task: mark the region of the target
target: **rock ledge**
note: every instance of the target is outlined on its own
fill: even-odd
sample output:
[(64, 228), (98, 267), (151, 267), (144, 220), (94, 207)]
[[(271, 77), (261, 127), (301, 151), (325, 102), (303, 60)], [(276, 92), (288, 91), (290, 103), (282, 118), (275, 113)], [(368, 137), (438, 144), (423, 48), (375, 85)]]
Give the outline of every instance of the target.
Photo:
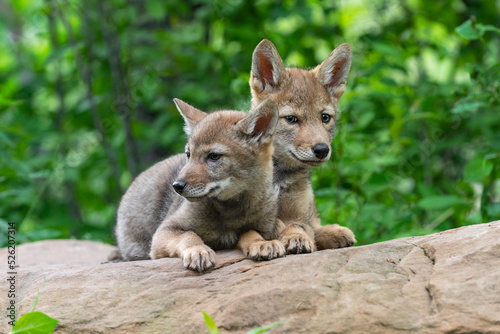
[[(44, 241), (18, 246), (17, 253), (20, 264), (17, 285), (17, 304), (22, 313), (29, 310), (45, 276), (47, 284), (40, 294), (37, 310), (60, 320), (55, 333), (208, 333), (201, 312), (210, 314), (223, 333), (244, 333), (250, 329), (279, 321), (285, 324), (272, 329), (273, 333), (500, 333), (500, 221), (465, 227), (427, 236), (401, 239), (365, 246), (290, 256), (267, 262), (255, 262), (246, 259), (237, 251), (217, 252), (217, 267), (208, 273), (200, 274), (185, 270), (179, 259), (166, 259), (120, 263), (100, 263), (114, 247), (95, 242), (70, 240)], [(1, 333), (9, 330), (4, 314), (0, 328)], [(2, 296), (6, 296), (7, 285), (4, 279), (1, 284)], [(6, 249), (1, 249), (0, 254), (6, 259)]]

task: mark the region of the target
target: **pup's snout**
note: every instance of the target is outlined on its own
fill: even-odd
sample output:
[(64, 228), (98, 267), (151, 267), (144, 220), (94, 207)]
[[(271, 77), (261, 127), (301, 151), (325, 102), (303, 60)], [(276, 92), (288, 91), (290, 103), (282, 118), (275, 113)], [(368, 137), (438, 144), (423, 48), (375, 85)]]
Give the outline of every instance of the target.
[(329, 148), (327, 144), (323, 143), (320, 143), (313, 146), (312, 149), (313, 152), (318, 159), (322, 159), (328, 156), (329, 152)]
[(178, 194), (181, 194), (185, 188), (187, 184), (188, 183), (182, 180), (177, 180), (171, 185)]

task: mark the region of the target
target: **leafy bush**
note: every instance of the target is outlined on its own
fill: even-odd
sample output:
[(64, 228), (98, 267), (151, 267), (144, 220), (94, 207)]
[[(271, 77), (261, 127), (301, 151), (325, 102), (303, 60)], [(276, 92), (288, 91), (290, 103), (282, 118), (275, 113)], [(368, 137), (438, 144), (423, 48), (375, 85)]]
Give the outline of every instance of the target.
[(477, 2), (385, 1), (376, 2), (288, 1), (279, 4), (273, 1), (122, 1), (39, 0), (4, 2), (0, 16), (0, 147), (0, 229), (5, 229), (9, 220), (17, 222), (19, 242), (51, 238), (77, 238), (112, 242), (112, 228), (119, 199), (135, 175), (163, 157), (183, 150), (182, 121), (171, 101), (175, 96), (206, 110), (225, 108), (248, 109), (250, 97), (248, 82), (253, 48), (265, 37), (274, 42), (286, 64), (312, 68), (327, 57), (336, 46), (347, 41), (353, 46), (354, 59), (346, 93), (341, 102), (343, 111), (334, 145), (336, 151), (330, 162), (314, 171), (313, 184), (324, 223), (339, 223), (352, 228), (361, 244), (494, 220), (500, 216), (499, 151), (500, 147), (499, 52), (500, 48), (498, 7), (494, 0)]

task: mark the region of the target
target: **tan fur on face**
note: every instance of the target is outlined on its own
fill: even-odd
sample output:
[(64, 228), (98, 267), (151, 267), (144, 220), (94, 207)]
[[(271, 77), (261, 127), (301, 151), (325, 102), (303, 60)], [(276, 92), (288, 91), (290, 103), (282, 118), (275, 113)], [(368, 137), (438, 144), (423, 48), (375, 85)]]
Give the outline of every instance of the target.
[[(253, 55), (250, 83), (252, 94), (252, 105), (256, 105), (264, 99), (270, 99), (278, 105), (280, 118), (276, 131), (274, 145), (275, 149), (273, 158), (275, 166), (274, 181), (280, 188), (278, 218), (282, 220), (287, 227), (282, 234), (281, 239), (287, 248), (287, 252), (297, 253), (314, 251), (314, 229), (318, 234), (325, 233), (321, 238), (321, 248), (339, 244), (334, 242), (329, 243), (325, 240), (334, 236), (339, 239), (346, 238), (347, 242), (341, 245), (351, 245), (355, 242), (354, 235), (338, 228), (326, 230), (319, 226), (320, 221), (316, 218), (316, 211), (313, 194), (309, 179), (312, 167), (321, 165), (331, 157), (331, 142), (334, 136), (336, 121), (339, 114), (338, 102), (345, 90), (346, 81), (352, 58), (350, 46), (346, 44), (337, 47), (324, 62), (311, 71), (295, 68), (285, 68), (277, 50), (269, 40), (263, 40), (256, 48)], [(323, 158), (319, 158), (314, 154), (313, 147), (318, 144), (326, 144), (329, 154)], [(284, 117), (289, 115), (294, 116), (298, 119), (298, 124), (289, 124)], [(323, 112), (331, 116), (330, 122), (324, 123), (321, 119)]]
[[(259, 91), (260, 81), (255, 79), (253, 75), (251, 80), (252, 92), (252, 104), (257, 104), (263, 99), (269, 98), (278, 104), (280, 118), (275, 135), (275, 157), (280, 159), (280, 161), (290, 167), (300, 167), (304, 165), (300, 160), (306, 161), (305, 165), (314, 166), (320, 165), (330, 158), (330, 154), (322, 159), (316, 158), (312, 150), (313, 146), (320, 143), (326, 144), (331, 152), (331, 144), (335, 131), (335, 124), (339, 111), (337, 98), (330, 95), (328, 89), (323, 86), (313, 72), (295, 68), (290, 68), (285, 70), (289, 77), (282, 86), (273, 90), (269, 89)], [(299, 120), (299, 125), (288, 124), (285, 119), (287, 115), (296, 116)], [(326, 124), (321, 121), (321, 113), (328, 113), (332, 119)]]
[[(212, 187), (230, 186), (231, 190), (224, 188), (221, 193), (224, 198), (233, 197), (246, 190), (251, 186), (251, 180), (259, 176), (254, 166), (260, 163), (270, 174), (272, 167), (271, 159), (273, 151), (272, 135), (258, 140), (262, 141), (258, 146), (242, 137), (248, 134), (239, 134), (236, 124), (243, 121), (246, 115), (240, 112), (230, 111), (219, 111), (207, 119), (200, 120), (192, 131), (185, 149), (190, 152), (189, 161), (179, 174), (178, 179), (187, 182), (186, 191), (187, 197), (193, 199), (195, 194), (203, 195)], [(211, 162), (206, 159), (211, 152), (221, 154), (222, 158), (216, 162)], [(209, 194), (209, 196), (219, 195), (218, 191)], [(188, 195), (193, 192), (193, 196)], [(254, 125), (258, 127), (259, 123)]]

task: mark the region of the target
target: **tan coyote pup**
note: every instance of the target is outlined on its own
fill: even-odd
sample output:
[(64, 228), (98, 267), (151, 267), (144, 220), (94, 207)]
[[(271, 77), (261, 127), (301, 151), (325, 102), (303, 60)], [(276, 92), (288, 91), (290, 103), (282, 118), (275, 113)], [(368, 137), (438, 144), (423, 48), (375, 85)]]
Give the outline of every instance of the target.
[(115, 233), (120, 251), (124, 260), (170, 257), (181, 257), (186, 268), (202, 271), (215, 266), (215, 250), (232, 248), (236, 245), (250, 258), (257, 260), (267, 260), (285, 255), (285, 249), (281, 241), (275, 240), (283, 226), (278, 224), (276, 219), (278, 190), (273, 184), (273, 165), (272, 160), (274, 131), (279, 117), (275, 103), (269, 100), (264, 101), (247, 114), (235, 111), (220, 111), (207, 114), (175, 98), (176, 105), (186, 122), (185, 130), (189, 135), (184, 154), (175, 155), (156, 164), (138, 176), (128, 189), (119, 206)]
[(272, 99), (279, 107), (279, 118), (274, 141), (274, 183), (280, 187), (278, 217), (286, 226), (280, 238), (287, 249), (287, 253), (297, 253), (310, 252), (316, 249), (326, 249), (352, 246), (356, 241), (353, 233), (347, 228), (336, 225), (321, 226), (314, 203), (314, 196), (310, 181), (311, 167), (320, 166), (331, 157), (331, 145), (339, 112), (338, 103), (345, 90), (345, 84), (350, 69), (352, 56), (351, 49), (348, 44), (339, 45), (326, 60), (311, 71), (298, 68), (285, 68), (278, 52), (270, 41), (264, 39), (253, 52), (250, 84), (252, 95), (252, 105), (256, 106), (265, 99)]

